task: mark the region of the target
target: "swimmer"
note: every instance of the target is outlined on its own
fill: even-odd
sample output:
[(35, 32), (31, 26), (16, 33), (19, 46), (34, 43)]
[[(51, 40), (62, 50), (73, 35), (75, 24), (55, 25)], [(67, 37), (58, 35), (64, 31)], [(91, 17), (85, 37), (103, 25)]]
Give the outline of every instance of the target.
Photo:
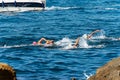
[(48, 40), (44, 38), (42, 38), (37, 42), (33, 42), (33, 45), (38, 45), (47, 47), (48, 46), (54, 46), (54, 40)]
[(62, 48), (65, 49), (74, 49), (79, 48), (79, 45), (80, 37), (78, 37), (75, 42), (74, 44), (70, 44)]
[(100, 32), (100, 30), (96, 30), (87, 35), (85, 34), (82, 36), (86, 39), (91, 39), (91, 38), (95, 33)]
[(43, 45), (44, 44), (43, 41), (45, 41), (45, 44), (53, 45), (54, 44), (54, 40), (48, 40), (44, 38), (42, 38), (36, 43), (39, 45)]

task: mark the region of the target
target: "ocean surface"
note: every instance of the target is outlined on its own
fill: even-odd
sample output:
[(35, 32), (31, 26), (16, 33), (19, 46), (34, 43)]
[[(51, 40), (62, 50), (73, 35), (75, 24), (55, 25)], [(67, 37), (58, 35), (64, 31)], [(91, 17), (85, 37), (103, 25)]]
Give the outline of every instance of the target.
[[(120, 56), (120, 40), (116, 39), (120, 37), (120, 1), (118, 0), (47, 0), (47, 2), (45, 10), (41, 11), (37, 11), (15, 12), (8, 12), (0, 13), (0, 62), (2, 62), (6, 63), (10, 65), (16, 70), (17, 78), (19, 80), (70, 80), (74, 77), (78, 79), (79, 80), (87, 80), (88, 77), (94, 74), (95, 74), (96, 70), (112, 59)], [(52, 48), (36, 46), (32, 45), (33, 40), (34, 41), (38, 41), (41, 37), (54, 40), (57, 45), (57, 47), (52, 47)], [(95, 33), (92, 37), (91, 39), (87, 40), (82, 36), (90, 33), (95, 30), (100, 30), (100, 32)], [(79, 46), (75, 49), (71, 48), (75, 41), (78, 37), (80, 37)]]

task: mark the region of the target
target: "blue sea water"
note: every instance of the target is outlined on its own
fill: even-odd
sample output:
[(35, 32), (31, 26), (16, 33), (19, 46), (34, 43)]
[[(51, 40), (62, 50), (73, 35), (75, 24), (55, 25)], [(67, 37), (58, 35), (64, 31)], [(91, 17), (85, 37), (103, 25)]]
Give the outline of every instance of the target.
[[(16, 71), (18, 80), (69, 80), (73, 77), (77, 78), (79, 80), (85, 80), (91, 75), (95, 74), (96, 70), (101, 66), (102, 66), (106, 63), (112, 59), (120, 56), (120, 40), (116, 39), (120, 37), (120, 1), (118, 0), (47, 0), (47, 4), (45, 10), (43, 11), (37, 11), (15, 12), (10, 12), (0, 13), (0, 62), (3, 62), (8, 64), (12, 66)], [(62, 45), (62, 48), (48, 48), (37, 46), (33, 46), (32, 43), (34, 41), (38, 41), (38, 40), (43, 37), (55, 40), (56, 44)], [(76, 49), (71, 49), (69, 45), (69, 44), (74, 43), (71, 41), (75, 41), (77, 37), (82, 37), (84, 33), (85, 34), (88, 34), (97, 29), (101, 30), (102, 31), (93, 36), (94, 37), (90, 40), (83, 40), (79, 43), (83, 45)]]

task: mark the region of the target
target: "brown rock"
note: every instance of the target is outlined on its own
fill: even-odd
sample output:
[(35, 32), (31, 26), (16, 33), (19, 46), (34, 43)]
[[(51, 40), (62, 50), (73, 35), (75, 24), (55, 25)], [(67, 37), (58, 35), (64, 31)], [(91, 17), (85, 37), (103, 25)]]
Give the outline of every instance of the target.
[(14, 69), (10, 66), (4, 63), (0, 63), (0, 80), (16, 80), (16, 74)]
[(120, 80), (120, 57), (115, 59), (114, 59), (109, 62), (103, 66), (98, 69), (97, 70), (96, 74), (90, 77), (88, 80)]

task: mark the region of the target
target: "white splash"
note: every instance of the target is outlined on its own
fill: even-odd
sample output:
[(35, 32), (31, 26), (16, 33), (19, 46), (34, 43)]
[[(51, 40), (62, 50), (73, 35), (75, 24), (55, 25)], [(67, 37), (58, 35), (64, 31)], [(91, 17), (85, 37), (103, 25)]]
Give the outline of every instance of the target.
[(79, 47), (82, 48), (89, 48), (89, 46), (86, 39), (82, 37), (81, 36), (79, 43)]
[(63, 46), (61, 47), (67, 46), (71, 44), (72, 44), (72, 40), (70, 40), (70, 39), (66, 37), (61, 40), (56, 42), (55, 44), (59, 46)]
[(74, 49), (74, 47), (72, 45), (74, 44), (74, 40), (70, 39), (67, 37), (63, 38), (63, 39), (56, 42), (55, 44), (59, 46), (61, 46), (61, 48), (66, 50), (67, 49)]
[(69, 45), (64, 47), (63, 49), (67, 50), (72, 49), (77, 49), (75, 48), (70, 44)]
[(83, 34), (82, 37), (85, 39), (87, 39), (87, 34)]
[(83, 73), (86, 79), (87, 80), (91, 77), (89, 76), (92, 76), (92, 74), (88, 75), (84, 72), (85, 73)]
[(101, 48), (105, 47), (104, 44), (94, 45), (90, 45), (88, 44), (88, 40), (82, 37), (80, 37), (79, 44), (79, 46), (77, 48), (73, 46), (75, 43), (76, 39), (72, 40), (74, 39), (70, 39), (65, 37), (66, 38), (62, 38), (64, 39), (58, 41), (55, 43), (56, 45), (62, 47), (60, 48), (66, 50), (73, 49), (86, 48)]
[[(64, 38), (61, 40), (56, 42), (55, 44), (62, 47), (62, 49), (77, 49), (73, 46), (75, 43), (76, 39), (72, 40), (74, 39)], [(87, 40), (85, 40), (85, 39), (81, 37), (80, 39), (78, 48), (89, 48), (89, 45), (87, 44)]]

